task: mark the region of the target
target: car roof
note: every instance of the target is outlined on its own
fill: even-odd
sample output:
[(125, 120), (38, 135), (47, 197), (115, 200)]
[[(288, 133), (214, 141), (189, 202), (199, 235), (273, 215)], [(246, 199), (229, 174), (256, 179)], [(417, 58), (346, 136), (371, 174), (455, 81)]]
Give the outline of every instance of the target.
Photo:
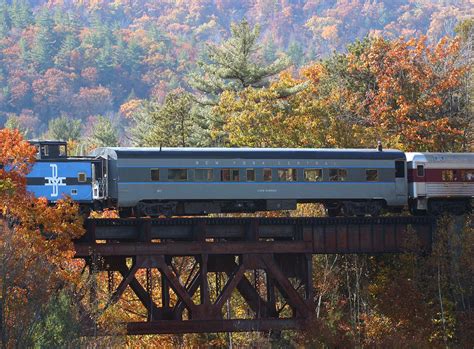
[(215, 158), (231, 158), (254, 159), (349, 159), (386, 160), (405, 159), (405, 155), (402, 151), (389, 149), (381, 151), (374, 149), (326, 149), (304, 148), (164, 148), (114, 147), (103, 147), (95, 150), (92, 154), (96, 156), (103, 155), (107, 155), (113, 158)]

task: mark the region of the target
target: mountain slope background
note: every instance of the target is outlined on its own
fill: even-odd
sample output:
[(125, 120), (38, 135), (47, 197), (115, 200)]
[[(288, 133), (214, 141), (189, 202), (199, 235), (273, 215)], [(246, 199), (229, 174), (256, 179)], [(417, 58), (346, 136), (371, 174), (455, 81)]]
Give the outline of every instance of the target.
[(123, 0), (109, 1), (56, 1), (0, 0), (0, 125), (7, 124), (22, 128), (28, 137), (38, 137), (47, 131), (48, 122), (63, 115), (85, 121), (91, 116), (106, 115), (113, 119), (121, 119), (117, 113), (121, 105), (132, 99), (153, 99), (162, 102), (168, 92), (179, 87), (189, 91), (188, 76), (197, 70), (196, 62), (202, 58), (207, 42), (218, 43), (229, 37), (230, 25), (245, 18), (253, 25), (260, 25), (260, 42), (265, 61), (271, 62), (283, 52), (287, 54), (296, 68), (326, 57), (335, 51), (342, 52), (348, 44), (368, 36), (383, 36), (389, 39), (425, 35), (431, 43), (446, 35), (451, 35), (459, 22), (474, 15), (474, 7), (470, 0), (453, 0), (437, 1), (413, 0), (379, 1), (375, 0), (303, 1), (283, 1), (267, 0), (245, 1), (218, 0), (178, 1)]

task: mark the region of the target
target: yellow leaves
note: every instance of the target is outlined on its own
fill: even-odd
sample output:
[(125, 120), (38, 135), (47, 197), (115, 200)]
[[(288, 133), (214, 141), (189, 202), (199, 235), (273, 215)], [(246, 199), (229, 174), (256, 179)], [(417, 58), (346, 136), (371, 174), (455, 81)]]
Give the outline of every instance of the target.
[(139, 99), (132, 99), (121, 105), (119, 110), (121, 114), (125, 116), (125, 118), (131, 119), (132, 118), (134, 113), (143, 106), (143, 100)]
[(337, 25), (329, 25), (331, 26), (326, 26), (322, 29), (321, 36), (323, 38), (326, 40), (334, 40), (338, 38), (338, 30)]
[(319, 120), (315, 112), (317, 107), (312, 101), (305, 99), (309, 96), (304, 91), (285, 97), (284, 89), (294, 87), (298, 82), (287, 74), (283, 74), (280, 81), (267, 88), (260, 89), (248, 88), (240, 93), (230, 92), (225, 92), (221, 95), (220, 102), (214, 110), (222, 116), (224, 120), (223, 130), (228, 134), (231, 144), (238, 146), (265, 147), (305, 147), (318, 146), (322, 136), (318, 135), (321, 129)]

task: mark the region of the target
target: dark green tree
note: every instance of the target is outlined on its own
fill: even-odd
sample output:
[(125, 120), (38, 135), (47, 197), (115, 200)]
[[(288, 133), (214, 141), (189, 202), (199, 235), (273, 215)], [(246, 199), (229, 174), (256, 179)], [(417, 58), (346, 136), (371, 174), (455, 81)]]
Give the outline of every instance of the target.
[(262, 56), (262, 49), (258, 42), (260, 31), (260, 27), (257, 25), (253, 28), (245, 19), (239, 23), (231, 25), (231, 37), (220, 45), (212, 44), (208, 44), (206, 54), (207, 60), (198, 62), (201, 71), (191, 75), (190, 84), (205, 97), (200, 100), (204, 103), (214, 105), (216, 104), (219, 96), (222, 92), (227, 90), (238, 91), (250, 87), (254, 87), (258, 88), (267, 86), (270, 78), (285, 69), (290, 63), (288, 58), (283, 55), (272, 62), (266, 62)]
[(298, 42), (294, 41), (289, 45), (287, 53), (291, 60), (294, 65), (298, 67), (303, 65), (305, 62), (304, 51), (300, 44)]
[(63, 348), (79, 346), (81, 327), (80, 315), (77, 310), (77, 306), (65, 290), (52, 297), (48, 303), (41, 312), (41, 319), (32, 326), (31, 343), (31, 347), (44, 348)]
[(113, 125), (112, 121), (108, 118), (103, 116), (97, 116), (94, 121), (93, 125), (89, 125), (91, 130), (90, 134), (86, 138), (86, 142), (88, 146), (95, 147), (109, 147), (118, 146), (119, 140), (117, 125)]
[(31, 50), (31, 58), (33, 63), (39, 71), (43, 71), (53, 66), (52, 62), (55, 52), (56, 37), (54, 31), (54, 21), (49, 11), (46, 8), (39, 13), (36, 19), (36, 25), (38, 26), (38, 30)]
[(13, 0), (11, 4), (10, 11), (10, 17), (12, 22), (12, 26), (16, 28), (25, 28), (33, 22), (33, 17), (30, 4), (28, 0)]
[(64, 115), (58, 118), (50, 120), (48, 127), (48, 137), (55, 140), (62, 140), (66, 141), (73, 140), (75, 141), (79, 139), (81, 135), (81, 121), (72, 119)]
[(196, 129), (196, 124), (193, 111), (194, 103), (193, 97), (188, 93), (179, 90), (171, 92), (167, 95), (163, 104), (161, 105), (154, 102), (146, 102), (134, 117), (135, 125), (131, 131), (131, 136), (133, 144), (139, 146), (159, 146), (186, 147), (198, 144), (197, 138), (199, 134)]
[(68, 34), (63, 41), (59, 50), (54, 59), (55, 65), (60, 68), (66, 69), (66, 68), (70, 67), (70, 60), (72, 52), (79, 47), (79, 42), (74, 34)]
[(0, 39), (5, 38), (8, 34), (8, 33), (11, 28), (11, 21), (10, 16), (8, 10), (8, 6), (5, 0), (1, 0), (0, 3)]

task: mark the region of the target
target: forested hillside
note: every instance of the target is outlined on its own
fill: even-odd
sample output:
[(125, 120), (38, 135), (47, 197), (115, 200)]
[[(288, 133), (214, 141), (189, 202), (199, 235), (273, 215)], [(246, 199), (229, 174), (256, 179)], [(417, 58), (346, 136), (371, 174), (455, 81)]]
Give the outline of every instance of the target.
[[(350, 43), (368, 36), (382, 36), (389, 39), (427, 35), (429, 43), (436, 43), (442, 36), (454, 34), (454, 29), (459, 22), (474, 15), (472, 3), (468, 0), (431, 1), (423, 0), (373, 1), (354, 0), (334, 1), (276, 1), (272, 0), (250, 1), (152, 1), (148, 0), (126, 1), (58, 1), (0, 0), (0, 124), (22, 129), (28, 137), (40, 137), (47, 131), (49, 121), (61, 116), (86, 121), (90, 125), (95, 125), (101, 114), (116, 126), (124, 124), (123, 114), (117, 114), (121, 106), (131, 100), (146, 99), (163, 102), (167, 93), (177, 88), (193, 91), (189, 76), (202, 73), (197, 64), (198, 60), (207, 61), (206, 43), (219, 43), (230, 36), (230, 24), (246, 18), (251, 25), (260, 25), (258, 43), (263, 64), (273, 62), (285, 52), (289, 60), (287, 66), (301, 67), (313, 61), (328, 57), (334, 51), (343, 52)], [(90, 134), (90, 130), (80, 129), (75, 132)], [(128, 137), (121, 136), (121, 142), (128, 142)]]

